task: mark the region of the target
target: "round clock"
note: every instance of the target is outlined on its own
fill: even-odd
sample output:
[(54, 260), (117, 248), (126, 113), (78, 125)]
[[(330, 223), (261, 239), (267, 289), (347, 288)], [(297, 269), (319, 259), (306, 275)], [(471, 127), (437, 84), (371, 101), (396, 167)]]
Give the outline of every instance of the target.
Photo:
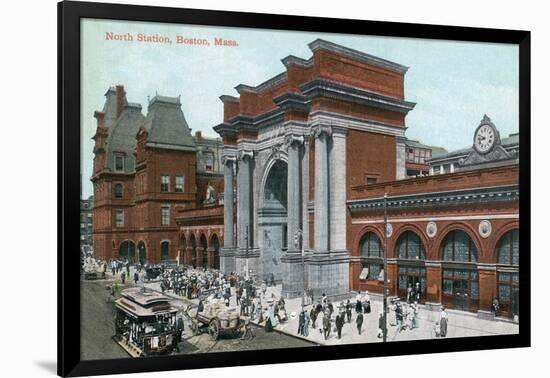
[(474, 147), (479, 154), (485, 154), (491, 151), (494, 146), (497, 139), (497, 131), (492, 125), (488, 124), (483, 124), (478, 127), (475, 133), (474, 138)]

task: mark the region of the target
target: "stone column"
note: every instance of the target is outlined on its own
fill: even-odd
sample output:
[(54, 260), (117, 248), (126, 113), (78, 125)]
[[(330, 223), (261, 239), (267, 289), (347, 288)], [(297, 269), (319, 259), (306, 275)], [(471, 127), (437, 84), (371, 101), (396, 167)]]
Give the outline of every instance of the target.
[(491, 319), (493, 318), (492, 307), (492, 301), (497, 295), (497, 273), (495, 265), (485, 264), (478, 264), (479, 284), (479, 302), (478, 317), (482, 318)]
[(329, 180), (330, 190), (329, 189), (330, 205), (329, 215), (330, 221), (330, 251), (347, 251), (346, 217), (346, 141), (347, 129), (338, 127), (332, 127), (332, 148), (330, 149), (329, 158), (330, 165), (329, 172), (330, 176)]
[(319, 125), (314, 129), (315, 145), (315, 197), (314, 220), (314, 241), (315, 245), (314, 247), (316, 252), (327, 252), (329, 248), (329, 209), (328, 154), (328, 141), (332, 132), (330, 126), (324, 125)]
[(440, 263), (426, 262), (426, 306), (430, 309), (434, 310), (438, 310), (441, 304), (442, 298), (442, 268)]
[(310, 151), (309, 148), (309, 140), (306, 138), (304, 141), (303, 153), (301, 167), (302, 184), (301, 193), (302, 215), (302, 223), (301, 225), (303, 233), (303, 237), (302, 241), (304, 250), (308, 250), (310, 248), (309, 241), (309, 216), (308, 212), (309, 192), (310, 188), (309, 171), (309, 163), (310, 165), (309, 156)]
[(288, 246), (288, 251), (292, 253), (300, 251), (300, 246), (296, 247), (294, 244), (294, 238), (297, 232), (300, 228), (300, 214), (301, 210), (300, 201), (300, 155), (299, 157), (300, 140), (294, 137), (289, 135), (286, 142), (288, 146), (288, 165), (287, 188), (287, 224)]
[(224, 248), (234, 248), (234, 202), (233, 183), (234, 179), (233, 174), (233, 160), (227, 160), (224, 166), (224, 236)]
[(220, 268), (223, 272), (228, 273), (235, 271), (235, 243), (234, 204), (234, 176), (235, 162), (234, 158), (227, 158), (226, 156), (224, 164), (224, 236), (223, 247), (220, 252)]
[(253, 234), (252, 223), (251, 225), (253, 207), (251, 194), (252, 188), (251, 174), (252, 152), (248, 152), (240, 151), (238, 163), (237, 184), (237, 250), (236, 272), (244, 274), (246, 270), (246, 258), (247, 246), (249, 255), (252, 248), (251, 238)]
[(406, 148), (406, 137), (396, 137), (396, 180), (406, 179), (406, 157), (407, 153)]

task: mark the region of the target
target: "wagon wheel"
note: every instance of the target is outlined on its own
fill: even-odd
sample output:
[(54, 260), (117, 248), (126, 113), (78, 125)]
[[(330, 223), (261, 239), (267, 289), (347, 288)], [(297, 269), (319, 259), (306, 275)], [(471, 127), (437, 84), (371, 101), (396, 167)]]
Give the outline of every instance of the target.
[(210, 323), (208, 328), (208, 332), (212, 340), (216, 341), (218, 339), (220, 330), (219, 331), (220, 327), (219, 322), (217, 319), (213, 319)]

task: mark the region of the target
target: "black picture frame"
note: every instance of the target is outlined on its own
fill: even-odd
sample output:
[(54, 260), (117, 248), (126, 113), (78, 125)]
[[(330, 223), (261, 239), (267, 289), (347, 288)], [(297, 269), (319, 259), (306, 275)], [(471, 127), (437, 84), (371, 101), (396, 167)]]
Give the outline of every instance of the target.
[[(531, 339), (530, 308), (530, 113), (530, 32), (525, 31), (340, 19), (159, 7), (64, 1), (58, 4), (58, 239), (58, 253), (58, 375), (63, 376), (75, 376), (143, 372), (311, 361), (476, 350), (528, 347)], [(437, 39), (515, 44), (519, 46), (519, 81), (520, 169), (520, 233), (522, 248), (520, 256), (520, 289), (522, 318), (518, 334), (485, 337), (444, 339), (370, 344), (281, 349), (274, 353), (259, 353), (247, 351), (132, 359), (116, 359), (89, 361), (80, 361), (79, 282), (79, 255), (75, 252), (79, 244), (79, 211), (80, 133), (80, 18), (177, 23), (271, 29)]]

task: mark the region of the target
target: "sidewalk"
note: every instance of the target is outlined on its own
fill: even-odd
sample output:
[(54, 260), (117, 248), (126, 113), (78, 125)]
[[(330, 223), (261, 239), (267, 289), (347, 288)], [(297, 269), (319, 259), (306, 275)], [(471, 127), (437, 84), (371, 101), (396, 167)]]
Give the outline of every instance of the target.
[[(371, 296), (371, 314), (365, 314), (361, 336), (357, 332), (355, 308), (353, 309), (351, 322), (343, 325), (341, 340), (337, 338), (337, 333), (332, 330), (329, 337), (326, 341), (323, 334), (318, 330), (321, 325), (317, 320), (317, 329), (309, 329), (309, 336), (305, 339), (324, 345), (383, 342), (377, 336), (379, 315), (382, 311), (382, 301)], [(518, 333), (519, 328), (518, 324), (502, 321), (481, 319), (470, 313), (448, 310), (449, 319), (447, 337), (468, 337)], [(391, 326), (388, 317), (388, 341), (396, 341), (426, 339), (436, 338), (432, 328), (439, 317), (439, 312), (428, 310), (422, 306), (418, 313), (418, 328), (397, 332), (397, 326)], [(285, 306), (289, 319), (286, 323), (277, 325), (275, 329), (287, 334), (303, 338), (303, 336), (298, 335), (298, 316), (301, 310), (302, 298), (285, 299)], [(267, 297), (274, 293), (276, 298), (280, 298), (281, 285), (267, 289)], [(349, 297), (354, 307), (356, 293), (351, 291)], [(336, 313), (331, 318), (332, 329), (334, 329)], [(290, 317), (291, 312), (297, 313), (295, 318)], [(311, 305), (306, 307), (308, 314), (311, 309)], [(334, 302), (335, 307), (340, 302)]]
[[(325, 341), (323, 333), (318, 330), (323, 325), (317, 320), (317, 329), (312, 329), (310, 324), (308, 337), (298, 335), (298, 316), (301, 310), (302, 298), (285, 299), (285, 307), (289, 318), (287, 322), (277, 325), (273, 330), (295, 337), (303, 339), (322, 345), (331, 345), (382, 342), (382, 339), (377, 337), (379, 315), (382, 311), (382, 301), (371, 295), (371, 314), (364, 314), (364, 318), (361, 336), (357, 332), (355, 308), (353, 309), (351, 322), (344, 324), (342, 331), (342, 338), (338, 339), (334, 329), (336, 313), (333, 314), (331, 321), (331, 332), (329, 338)], [(461, 337), (484, 336), (518, 333), (519, 328), (518, 324), (505, 321), (480, 319), (475, 314), (447, 309), (448, 317), (448, 326), (447, 337)], [(439, 311), (429, 311), (422, 305), (418, 313), (418, 328), (397, 332), (397, 326), (390, 326), (390, 317), (388, 317), (388, 341), (398, 341), (436, 338), (432, 328), (439, 317)], [(273, 287), (268, 287), (266, 293), (267, 298), (271, 297), (272, 292), (276, 298), (280, 298), (281, 285)], [(165, 292), (166, 295), (186, 303), (198, 303), (197, 299), (191, 300), (175, 295), (171, 292)], [(145, 283), (148, 288), (160, 291), (160, 282), (155, 282)], [(353, 305), (355, 305), (355, 292), (351, 292), (349, 297)], [(236, 298), (233, 294), (230, 301), (230, 306), (236, 306)], [(305, 307), (309, 314), (311, 305)], [(290, 314), (296, 312), (296, 317), (292, 318)], [(334, 302), (335, 308), (340, 302)], [(252, 323), (262, 326), (256, 322), (252, 320)]]

